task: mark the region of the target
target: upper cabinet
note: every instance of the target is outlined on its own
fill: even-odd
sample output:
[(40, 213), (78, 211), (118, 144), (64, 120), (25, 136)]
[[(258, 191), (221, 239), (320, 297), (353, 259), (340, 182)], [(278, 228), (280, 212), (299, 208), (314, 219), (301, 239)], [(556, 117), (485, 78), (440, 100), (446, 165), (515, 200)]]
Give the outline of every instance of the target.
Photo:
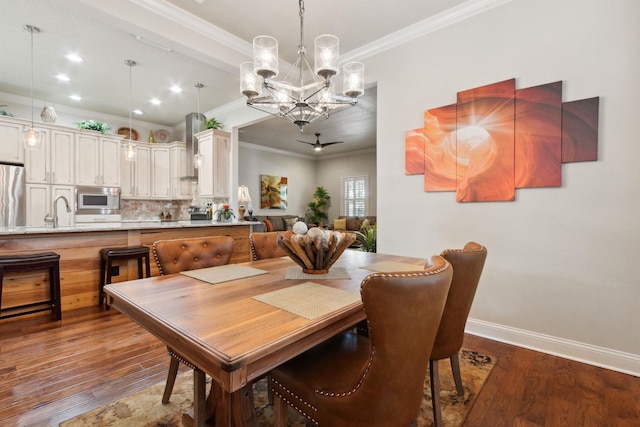
[(37, 150), (25, 150), (25, 160), (26, 182), (56, 185), (74, 185), (74, 149), (75, 145), (74, 136), (72, 132), (55, 129), (45, 129), (45, 137), (41, 148)]
[(187, 169), (188, 166), (186, 144), (176, 144), (170, 150), (170, 165), (171, 187), (171, 195), (172, 199), (191, 199), (191, 191), (190, 180), (186, 179), (187, 176), (192, 174)]
[(198, 170), (198, 196), (203, 198), (212, 197), (228, 198), (230, 195), (230, 176), (231, 164), (230, 133), (211, 129), (195, 135), (198, 141), (198, 147), (199, 151), (204, 157), (204, 164)]
[(151, 182), (149, 166), (150, 166), (150, 147), (146, 145), (137, 144), (137, 151), (135, 160), (131, 161), (126, 160), (124, 150), (121, 150), (121, 196), (124, 198), (149, 198), (151, 195)]
[(76, 134), (76, 154), (75, 158), (76, 176), (76, 185), (120, 187), (120, 150), (122, 137), (115, 135), (103, 135), (92, 132), (84, 132)]
[(122, 173), (121, 182), (122, 197), (126, 199), (141, 199), (164, 200), (191, 199), (188, 182), (181, 180), (186, 170), (186, 148), (184, 143), (174, 142), (169, 144), (157, 144), (137, 143), (137, 155), (135, 160), (131, 162), (124, 160), (124, 155), (121, 154)]
[(22, 134), (24, 127), (24, 125), (4, 116), (0, 116), (0, 161), (14, 163), (24, 163), (24, 152), (22, 142)]

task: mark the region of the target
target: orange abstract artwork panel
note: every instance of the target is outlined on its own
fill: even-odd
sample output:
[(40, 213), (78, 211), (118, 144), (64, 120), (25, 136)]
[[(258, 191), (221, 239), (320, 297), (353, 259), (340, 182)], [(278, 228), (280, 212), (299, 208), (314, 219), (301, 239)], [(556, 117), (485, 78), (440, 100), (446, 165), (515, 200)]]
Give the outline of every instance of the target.
[(424, 154), (425, 138), (424, 129), (416, 129), (405, 132), (405, 174), (407, 175), (424, 174)]
[(424, 132), (426, 136), (424, 162), (424, 191), (456, 191), (456, 185), (456, 103), (446, 106), (428, 110), (424, 114)]
[(599, 97), (598, 97), (563, 103), (562, 112), (562, 163), (589, 161), (593, 161), (597, 160), (598, 145), (598, 127), (599, 105)]
[(523, 89), (516, 90), (515, 117), (515, 188), (550, 187), (561, 187), (561, 147), (562, 125), (562, 81)]
[(457, 112), (457, 180), (456, 201), (461, 202), (494, 201), (507, 201), (515, 199), (514, 176), (514, 136), (515, 96), (515, 78), (505, 81), (465, 91), (458, 93)]

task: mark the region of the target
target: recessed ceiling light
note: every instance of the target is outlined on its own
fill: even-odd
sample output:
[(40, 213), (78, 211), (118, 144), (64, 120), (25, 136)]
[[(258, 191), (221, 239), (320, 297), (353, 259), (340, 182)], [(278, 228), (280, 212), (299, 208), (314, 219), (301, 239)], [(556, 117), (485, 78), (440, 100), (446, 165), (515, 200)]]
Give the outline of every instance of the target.
[(152, 104), (157, 105), (161, 104), (161, 101), (160, 100), (156, 98), (152, 98), (150, 101)]
[(82, 98), (78, 95), (72, 94), (74, 95), (70, 95), (69, 98), (76, 101), (80, 101)]
[(76, 54), (72, 53), (66, 55), (66, 58), (73, 62), (83, 62), (83, 58)]
[(176, 93), (180, 93), (182, 92), (182, 88), (181, 87), (177, 85), (174, 85), (170, 88), (172, 92)]
[(58, 80), (66, 82), (70, 81), (70, 78), (66, 75), (62, 74), (58, 74), (56, 77)]
[(143, 115), (144, 113), (143, 111), (139, 109), (135, 109), (134, 111), (133, 109), (133, 113), (137, 115)]

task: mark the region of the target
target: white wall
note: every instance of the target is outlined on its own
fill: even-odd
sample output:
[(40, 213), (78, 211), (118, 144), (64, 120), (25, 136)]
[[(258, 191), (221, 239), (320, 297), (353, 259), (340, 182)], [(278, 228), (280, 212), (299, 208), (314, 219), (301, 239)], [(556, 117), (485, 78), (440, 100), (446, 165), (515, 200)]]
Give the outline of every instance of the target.
[[(316, 187), (316, 169), (315, 160), (306, 159), (300, 156), (293, 156), (280, 152), (266, 150), (262, 147), (252, 144), (240, 143), (238, 153), (238, 179), (239, 185), (248, 185), (251, 197), (255, 215), (306, 215), (307, 204), (311, 199)], [(260, 175), (273, 175), (288, 177), (287, 200), (287, 209), (282, 210), (266, 209), (260, 209)]]
[[(640, 143), (636, 127), (640, 114), (640, 3), (636, 0), (603, 1), (599, 0), (514, 0), (479, 15), (366, 60), (367, 73), (376, 77), (378, 88), (378, 251), (426, 257), (473, 240), (488, 246), (488, 259), (472, 310), (469, 329), (484, 335), (640, 375)], [(563, 102), (600, 96), (599, 158), (597, 162), (563, 164), (563, 187), (517, 190), (515, 202), (456, 204), (454, 193), (423, 193), (421, 176), (404, 176), (404, 131), (422, 126), (423, 110), (455, 103), (457, 92), (515, 77), (517, 89), (563, 80)]]
[(328, 211), (330, 222), (341, 214), (341, 208), (340, 204), (342, 192), (342, 178), (351, 176), (364, 175), (368, 176), (369, 184), (369, 204), (366, 215), (376, 215), (377, 209), (377, 189), (376, 154), (375, 150), (367, 150), (364, 152), (357, 152), (323, 158), (318, 160), (317, 181), (318, 185), (324, 186), (327, 190), (331, 197), (331, 205)]

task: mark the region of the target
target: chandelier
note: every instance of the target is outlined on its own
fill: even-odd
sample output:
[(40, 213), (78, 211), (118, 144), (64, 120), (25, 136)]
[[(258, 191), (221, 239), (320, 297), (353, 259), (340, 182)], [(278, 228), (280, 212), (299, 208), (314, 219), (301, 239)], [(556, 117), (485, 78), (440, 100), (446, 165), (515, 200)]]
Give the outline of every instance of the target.
[(278, 75), (278, 41), (270, 36), (258, 36), (253, 39), (253, 61), (240, 64), (240, 92), (247, 97), (247, 105), (254, 108), (285, 119), (297, 125), (302, 133), (305, 126), (320, 120), (327, 119), (332, 112), (357, 104), (357, 98), (364, 93), (364, 65), (357, 62), (349, 62), (343, 66), (342, 95), (337, 94), (335, 80), (330, 80), (338, 74), (339, 39), (332, 35), (323, 35), (316, 37), (314, 45), (314, 60), (315, 69), (311, 67), (306, 57), (303, 32), (304, 0), (299, 0), (300, 34), (300, 42), (297, 59), (286, 74), (281, 80), (274, 80)]

